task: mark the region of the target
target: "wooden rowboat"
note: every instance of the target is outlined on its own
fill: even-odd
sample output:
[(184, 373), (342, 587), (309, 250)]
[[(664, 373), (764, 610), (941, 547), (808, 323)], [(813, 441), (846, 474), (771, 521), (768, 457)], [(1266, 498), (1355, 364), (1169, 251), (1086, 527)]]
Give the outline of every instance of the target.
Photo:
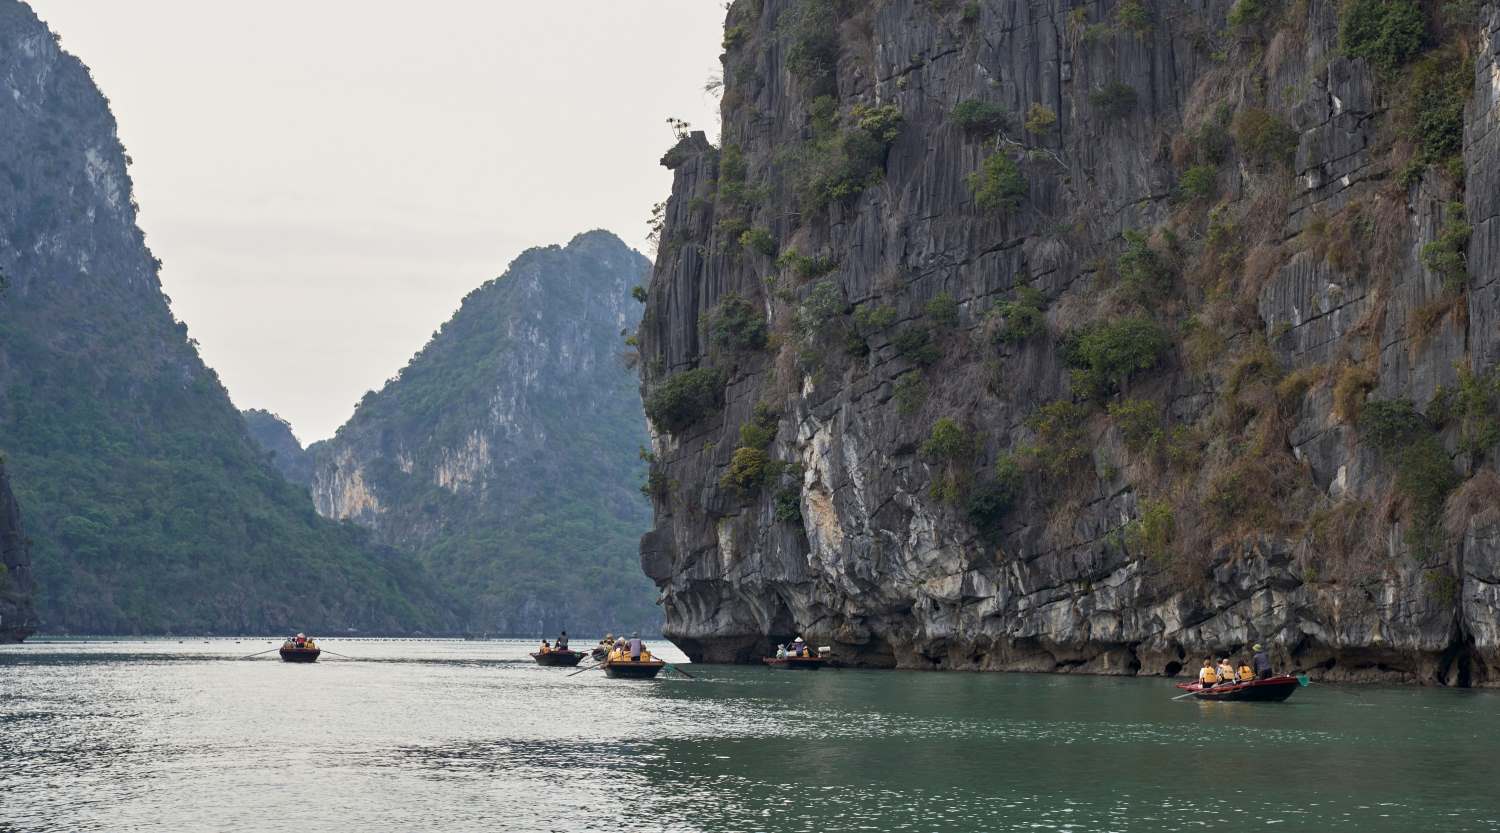
[(667, 663), (657, 659), (639, 661), (607, 659), (601, 665), (607, 677), (626, 679), (653, 679)]
[(815, 656), (787, 656), (785, 657), (771, 657), (763, 659), (763, 663), (771, 667), (789, 670), (816, 670), (824, 666), (826, 661), (823, 657)]
[(316, 647), (298, 647), (287, 643), (279, 649), (279, 655), (284, 662), (309, 663), (316, 662), (322, 651)]
[(585, 655), (584, 652), (568, 650), (554, 650), (543, 653), (537, 652), (529, 654), (539, 666), (563, 667), (573, 667), (578, 665)]
[(1199, 682), (1185, 683), (1178, 683), (1176, 687), (1193, 694), (1196, 699), (1215, 701), (1282, 702), (1289, 698), (1299, 687), (1306, 684), (1301, 677), (1281, 676), (1242, 682), (1216, 685), (1206, 689)]

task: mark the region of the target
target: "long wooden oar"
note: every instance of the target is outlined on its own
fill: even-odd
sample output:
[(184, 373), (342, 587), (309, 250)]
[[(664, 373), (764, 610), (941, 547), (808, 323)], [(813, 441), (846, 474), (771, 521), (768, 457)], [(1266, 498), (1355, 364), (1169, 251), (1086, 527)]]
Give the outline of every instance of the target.
[(280, 645), (271, 649), (242, 657), (238, 658), (242, 660), (251, 658), (267, 653), (280, 650)]
[(359, 659), (357, 658), (345, 655), (324, 648), (320, 649), (322, 653), (326, 653), (335, 656), (347, 659), (354, 660)]
[(570, 677), (588, 670), (592, 670), (597, 668), (602, 667), (603, 663), (597, 663), (591, 666), (587, 666), (570, 673), (566, 676)]
[(666, 668), (670, 669), (690, 679), (698, 679), (694, 676), (684, 671), (673, 664), (666, 664)]

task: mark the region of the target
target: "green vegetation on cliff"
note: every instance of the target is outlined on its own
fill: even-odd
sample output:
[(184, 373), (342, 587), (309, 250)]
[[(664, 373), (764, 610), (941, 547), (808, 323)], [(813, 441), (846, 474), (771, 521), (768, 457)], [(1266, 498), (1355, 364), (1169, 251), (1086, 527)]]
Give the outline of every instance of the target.
[[(620, 359), (620, 331), (637, 323), (642, 309), (630, 293), (644, 278), (648, 262), (609, 232), (595, 231), (577, 236), (569, 245), (528, 250), (504, 274), (467, 295), (457, 311), (398, 375), (377, 392), (369, 393), (334, 438), (307, 449), (315, 461), (311, 490), (321, 512), (371, 527), (377, 540), (413, 554), (452, 595), (467, 630), (478, 632), (655, 628), (659, 620), (650, 586), (638, 569), (637, 540), (649, 524), (649, 505), (638, 488), (648, 474), (638, 451), (647, 440), (637, 380)], [(757, 339), (755, 311), (742, 302), (727, 302), (710, 333), (728, 349), (749, 349)], [(690, 406), (678, 402), (668, 409), (679, 415)]]

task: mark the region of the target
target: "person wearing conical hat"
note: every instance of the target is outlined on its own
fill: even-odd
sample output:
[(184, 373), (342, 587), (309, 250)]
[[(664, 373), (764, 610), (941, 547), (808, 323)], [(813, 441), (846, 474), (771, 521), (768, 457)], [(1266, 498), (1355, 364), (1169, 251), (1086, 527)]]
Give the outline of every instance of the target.
[(799, 657), (807, 655), (807, 646), (802, 636), (798, 635), (795, 639), (792, 646), (792, 654)]
[(1255, 643), (1252, 648), (1254, 653), (1252, 659), (1252, 667), (1258, 679), (1267, 679), (1273, 676), (1272, 666), (1269, 657), (1260, 643)]

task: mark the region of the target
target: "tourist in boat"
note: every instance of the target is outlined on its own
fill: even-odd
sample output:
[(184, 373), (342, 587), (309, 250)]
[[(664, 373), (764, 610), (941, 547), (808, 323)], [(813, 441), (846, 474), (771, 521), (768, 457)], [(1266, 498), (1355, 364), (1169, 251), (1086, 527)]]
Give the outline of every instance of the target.
[(1203, 665), (1199, 673), (1199, 682), (1203, 688), (1209, 688), (1215, 685), (1220, 681), (1211, 657), (1203, 660)]
[(644, 642), (640, 639), (638, 631), (633, 634), (629, 644), (629, 652), (631, 661), (638, 662), (644, 649)]
[(540, 653), (545, 654), (549, 653), (552, 650), (547, 640), (545, 638), (541, 640), (541, 645), (539, 651)]
[(1252, 659), (1252, 663), (1255, 676), (1259, 679), (1268, 679), (1272, 677), (1273, 673), (1270, 659), (1260, 643), (1256, 643), (1252, 649), (1254, 652)]
[(1252, 668), (1243, 657), (1241, 657), (1237, 671), (1238, 682), (1249, 682), (1255, 680), (1255, 674)]
[(777, 645), (776, 656), (777, 659), (785, 659), (788, 652), (785, 643), (781, 643)]
[(1228, 683), (1234, 682), (1235, 678), (1235, 670), (1227, 657), (1220, 657), (1216, 670), (1217, 675), (1221, 681)]
[(559, 635), (555, 642), (555, 650), (560, 651), (569, 651), (568, 645), (569, 639), (565, 630), (559, 633)]

